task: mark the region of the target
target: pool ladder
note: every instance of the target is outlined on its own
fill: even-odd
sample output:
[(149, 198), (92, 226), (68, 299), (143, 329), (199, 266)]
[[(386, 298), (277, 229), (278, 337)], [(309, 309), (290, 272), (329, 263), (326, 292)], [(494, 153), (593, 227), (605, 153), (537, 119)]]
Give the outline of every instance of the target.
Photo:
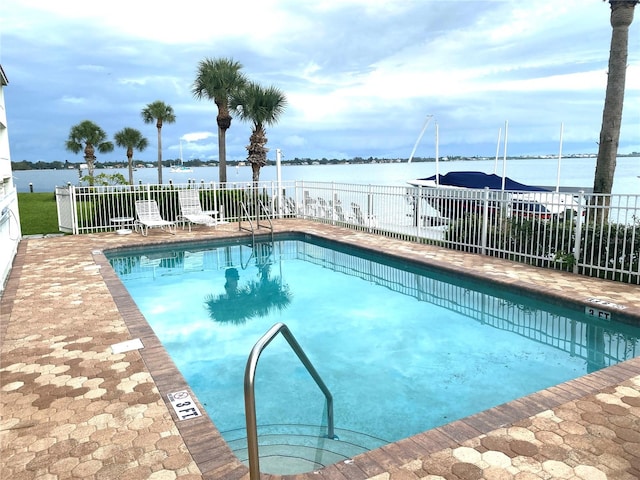
[[(255, 225), (244, 201), (240, 201), (241, 213), (239, 217), (238, 225), (240, 230), (250, 231), (252, 235), (252, 243), (255, 244), (255, 229), (266, 228), (271, 231), (271, 239), (273, 243), (273, 226), (269, 212), (267, 208), (261, 200), (257, 199), (255, 203), (256, 212), (255, 217)], [(249, 223), (249, 228), (243, 226), (243, 216)], [(268, 225), (260, 222), (261, 214), (264, 219), (267, 219)]]
[(327, 406), (327, 438), (335, 439), (333, 412), (333, 400), (332, 395), (289, 329), (284, 323), (276, 323), (259, 339), (250, 352), (245, 371), (244, 382), (245, 411), (246, 421), (248, 456), (250, 480), (259, 480), (260, 475), (257, 424), (254, 383), (259, 356), (269, 343), (275, 338), (278, 333), (282, 334), (314, 380), (325, 395)]

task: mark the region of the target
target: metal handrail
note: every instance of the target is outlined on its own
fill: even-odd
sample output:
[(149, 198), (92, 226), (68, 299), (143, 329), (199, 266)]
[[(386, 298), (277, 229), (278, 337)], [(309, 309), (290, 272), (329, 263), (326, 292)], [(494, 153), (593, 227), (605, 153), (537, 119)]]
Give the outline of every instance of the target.
[[(260, 212), (256, 212), (256, 224), (258, 230), (261, 226), (269, 229), (271, 232), (272, 242), (273, 240), (274, 230), (272, 222), (268, 211), (262, 200), (258, 200), (257, 203), (259, 209), (267, 220), (269, 225), (260, 224)], [(249, 213), (246, 205), (244, 201), (240, 201), (239, 203), (242, 211), (244, 214), (250, 225), (250, 230), (242, 226), (242, 214), (239, 215), (239, 230), (251, 231), (252, 237), (252, 243), (255, 243), (255, 230), (253, 222)]]
[(242, 226), (242, 213), (239, 216), (238, 222), (239, 228), (239, 230), (244, 230), (251, 231), (252, 235), (254, 235), (254, 228), (253, 223), (247, 209), (246, 204), (242, 201), (239, 202), (242, 211), (244, 215), (250, 224), (250, 230), (243, 227)]
[[(269, 225), (262, 225), (263, 227), (268, 228), (272, 231), (272, 235), (273, 233), (273, 224), (271, 220), (271, 216), (269, 211), (263, 201), (259, 199), (258, 203), (260, 207), (260, 211), (263, 213), (263, 217), (267, 219)], [(261, 225), (260, 223), (260, 219), (259, 214), (257, 219), (258, 227), (259, 229)]]
[(245, 371), (244, 384), (245, 408), (248, 453), (250, 480), (259, 480), (260, 476), (258, 444), (257, 421), (255, 402), (255, 391), (254, 387), (255, 375), (260, 354), (278, 333), (282, 334), (298, 357), (324, 394), (327, 402), (327, 410), (328, 438), (334, 438), (333, 401), (332, 395), (287, 326), (283, 323), (276, 323), (259, 339), (250, 352)]

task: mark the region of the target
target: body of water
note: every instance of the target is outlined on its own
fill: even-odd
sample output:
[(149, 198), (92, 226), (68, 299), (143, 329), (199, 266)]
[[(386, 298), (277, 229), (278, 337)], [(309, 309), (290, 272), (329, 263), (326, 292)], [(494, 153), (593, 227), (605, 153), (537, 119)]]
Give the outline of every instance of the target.
[[(282, 181), (293, 181), (297, 180), (380, 185), (392, 185), (405, 186), (408, 180), (430, 176), (436, 173), (435, 162), (337, 165), (288, 165), (284, 162), (282, 168)], [(558, 178), (558, 159), (543, 159), (516, 159), (507, 161), (505, 170), (508, 177), (525, 184), (548, 186), (555, 186)], [(34, 170), (14, 172), (14, 181), (19, 192), (29, 192), (32, 185), (34, 192), (53, 192), (56, 186), (63, 186), (69, 183), (77, 185), (79, 181), (78, 170)], [(560, 166), (560, 186), (592, 188), (596, 158), (564, 158)], [(620, 157), (617, 162), (613, 188), (613, 194), (636, 194), (640, 192), (640, 157)], [(444, 161), (438, 163), (438, 171), (442, 174), (452, 171), (476, 171), (503, 174), (503, 166), (501, 161), (496, 165), (494, 160), (475, 161)], [(163, 182), (185, 183), (189, 180), (210, 182), (219, 180), (217, 167), (195, 167), (191, 173), (173, 173), (166, 167), (163, 172)], [(238, 167), (227, 167), (227, 182), (251, 182), (251, 166)], [(157, 169), (145, 168), (134, 171), (134, 182), (157, 183)], [(278, 178), (276, 166), (268, 166), (261, 169), (260, 181), (274, 181)], [(128, 178), (127, 169), (96, 170), (96, 173), (120, 173)]]

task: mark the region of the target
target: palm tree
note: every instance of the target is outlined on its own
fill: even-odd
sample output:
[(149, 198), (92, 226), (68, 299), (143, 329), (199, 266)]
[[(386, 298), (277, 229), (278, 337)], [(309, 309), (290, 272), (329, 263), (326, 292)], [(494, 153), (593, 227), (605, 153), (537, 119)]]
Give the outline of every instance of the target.
[(266, 165), (268, 148), (265, 147), (267, 141), (265, 126), (275, 125), (283, 113), (287, 103), (285, 95), (282, 91), (273, 86), (265, 88), (254, 82), (249, 82), (232, 100), (232, 106), (241, 120), (252, 122), (252, 132), (250, 138), (250, 144), (246, 147), (248, 151), (247, 160), (251, 163), (254, 183), (259, 181), (260, 168)]
[(639, 0), (609, 0), (611, 11), (610, 19), (612, 31), (608, 71), (608, 78), (600, 137), (593, 192), (607, 194), (611, 193), (616, 164), (616, 160), (620, 134), (626, 75), (628, 48), (628, 31), (633, 19), (635, 5), (639, 3)]
[(148, 141), (137, 129), (126, 127), (115, 134), (114, 139), (117, 146), (126, 148), (126, 154), (128, 161), (129, 184), (133, 186), (133, 151), (136, 150), (142, 151), (146, 149), (148, 145)]
[(192, 87), (192, 93), (198, 99), (206, 99), (214, 101), (218, 109), (217, 119), (218, 131), (219, 165), (219, 181), (223, 184), (227, 183), (226, 166), (226, 131), (230, 127), (232, 118), (230, 114), (229, 103), (232, 96), (247, 83), (245, 76), (239, 71), (243, 68), (240, 63), (228, 58), (211, 59), (207, 58), (199, 63), (197, 76)]
[(107, 135), (98, 125), (89, 120), (85, 120), (71, 128), (66, 144), (66, 149), (77, 154), (84, 150), (84, 159), (88, 169), (89, 185), (94, 185), (94, 166), (96, 158), (95, 153), (96, 148), (101, 153), (106, 153), (111, 152), (114, 148), (113, 142), (107, 141)]
[(158, 151), (157, 156), (158, 180), (158, 184), (163, 184), (162, 173), (162, 140), (161, 131), (164, 123), (173, 123), (177, 120), (172, 107), (159, 100), (149, 104), (142, 110), (141, 114), (144, 122), (148, 124), (156, 122)]

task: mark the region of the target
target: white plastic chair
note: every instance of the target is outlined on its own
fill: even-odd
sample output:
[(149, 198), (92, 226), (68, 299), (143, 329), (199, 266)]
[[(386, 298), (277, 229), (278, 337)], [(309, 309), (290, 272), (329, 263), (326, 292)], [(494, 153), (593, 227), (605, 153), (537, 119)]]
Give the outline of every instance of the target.
[(190, 232), (192, 224), (198, 224), (215, 227), (218, 223), (217, 219), (211, 215), (217, 215), (218, 212), (214, 210), (210, 211), (204, 211), (201, 205), (198, 190), (187, 189), (189, 190), (178, 190), (178, 197), (181, 213), (178, 217), (178, 221), (183, 222), (183, 229), (185, 223), (188, 223)]
[(353, 214), (352, 220), (354, 219), (357, 224), (369, 228), (377, 228), (378, 225), (376, 216), (371, 214), (367, 214), (366, 217), (359, 204), (352, 202), (351, 206)]
[(161, 215), (156, 200), (137, 200), (135, 203), (136, 214), (138, 218), (134, 224), (136, 231), (140, 228), (142, 236), (147, 236), (148, 230), (150, 228), (160, 228), (165, 231), (165, 227), (170, 234), (175, 234), (175, 223), (170, 221), (164, 220)]

